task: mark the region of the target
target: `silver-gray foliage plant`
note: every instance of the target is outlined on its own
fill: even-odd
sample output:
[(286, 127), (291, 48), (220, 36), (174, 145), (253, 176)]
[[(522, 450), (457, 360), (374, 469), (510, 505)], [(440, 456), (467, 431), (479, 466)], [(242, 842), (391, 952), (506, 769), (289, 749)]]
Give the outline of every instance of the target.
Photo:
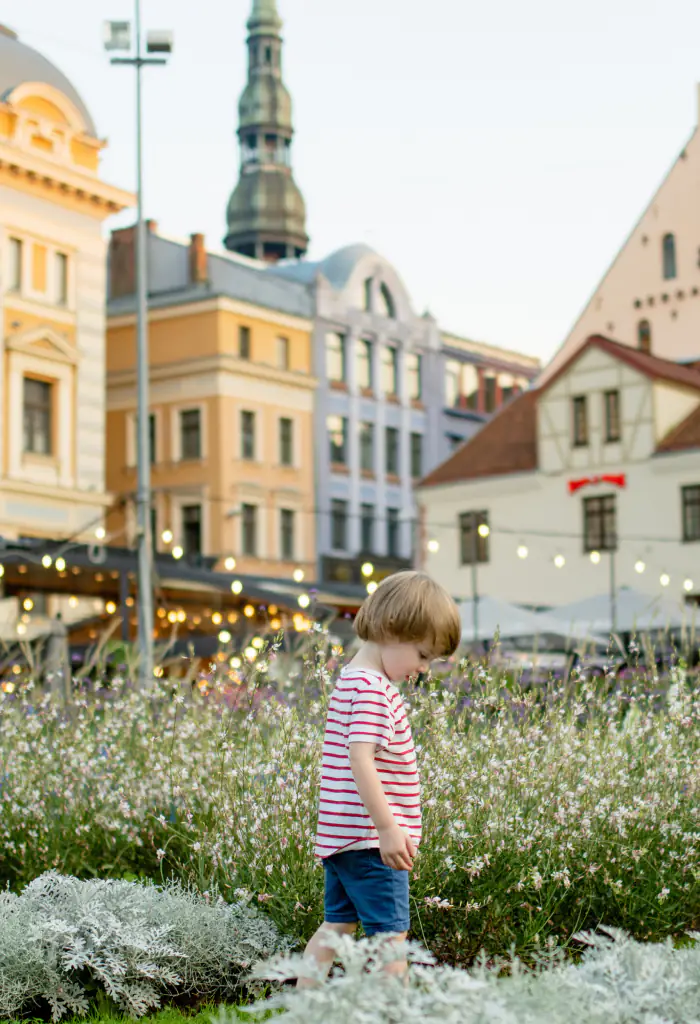
[[(272, 1009), (284, 1009), (281, 1019), (292, 1024), (471, 1024), (700, 1024), (700, 941), (687, 948), (675, 949), (670, 941), (664, 944), (641, 944), (612, 929), (605, 935), (579, 935), (590, 947), (580, 966), (569, 965), (557, 953), (543, 956), (538, 970), (525, 970), (517, 960), (509, 964), (509, 974), (505, 977), (483, 964), (469, 971), (443, 966), (431, 966), (432, 961), (418, 945), (407, 944), (411, 965), (408, 984), (382, 971), (388, 945), (381, 937), (355, 943), (348, 936), (333, 936), (329, 939), (345, 969), (327, 982), (305, 990), (283, 989), (246, 1011), (256, 1017)], [(312, 972), (299, 956), (284, 956), (256, 968), (254, 976), (279, 981)], [(235, 1024), (235, 1018), (223, 1008), (212, 1020), (217, 1024)]]
[(174, 881), (162, 886), (118, 880), (80, 880), (49, 871), (28, 884), (19, 896), (8, 891), (0, 893), (0, 1019), (12, 1018), (38, 998), (48, 1001), (54, 1021), (69, 1013), (84, 1014), (89, 1011), (89, 996), (101, 988), (120, 1008), (136, 1018), (161, 1005), (163, 994), (194, 994), (222, 1000), (235, 994), (244, 975), (261, 959), (289, 951), (290, 945), (266, 916), (244, 903), (227, 904), (217, 891), (203, 895)]

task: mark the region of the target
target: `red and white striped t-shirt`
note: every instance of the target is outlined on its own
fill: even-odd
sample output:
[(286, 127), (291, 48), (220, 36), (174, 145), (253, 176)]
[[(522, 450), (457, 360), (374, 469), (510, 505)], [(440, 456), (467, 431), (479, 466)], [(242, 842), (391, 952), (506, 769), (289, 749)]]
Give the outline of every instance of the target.
[(420, 786), (413, 740), (405, 709), (399, 691), (385, 676), (371, 671), (349, 667), (342, 670), (330, 700), (323, 746), (321, 785), (315, 855), (323, 859), (342, 850), (379, 848), (378, 834), (361, 799), (352, 773), (349, 756), (349, 744), (354, 742), (376, 742), (375, 763), (383, 789), (396, 820), (417, 845), (421, 837)]

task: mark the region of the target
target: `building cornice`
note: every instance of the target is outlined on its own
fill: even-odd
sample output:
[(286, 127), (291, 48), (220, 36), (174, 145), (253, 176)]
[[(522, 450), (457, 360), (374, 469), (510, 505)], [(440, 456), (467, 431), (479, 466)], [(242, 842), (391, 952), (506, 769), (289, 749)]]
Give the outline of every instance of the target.
[[(231, 373), (248, 378), (282, 385), (305, 391), (314, 391), (318, 386), (318, 379), (310, 375), (288, 371), (282, 371), (266, 364), (252, 362), (224, 353), (217, 355), (177, 361), (162, 365), (151, 366), (149, 373), (149, 381), (153, 384), (186, 376), (190, 378), (196, 376), (219, 373)], [(111, 371), (107, 373), (107, 391), (136, 386), (136, 370)]]
[(36, 155), (30, 155), (10, 145), (0, 142), (0, 172), (7, 172), (24, 180), (57, 189), (66, 196), (112, 213), (119, 212), (135, 205), (135, 197), (132, 193), (108, 184), (90, 175), (83, 175), (70, 169)]
[[(161, 307), (149, 305), (149, 321), (156, 322), (202, 313), (215, 312), (229, 312), (233, 314), (257, 318), (273, 325), (290, 329), (311, 332), (313, 325), (312, 320), (275, 311), (265, 307), (221, 295), (215, 296), (206, 295), (199, 299), (191, 299), (178, 302), (174, 295), (169, 303), (167, 297), (163, 301), (168, 304)], [(136, 326), (136, 312), (121, 314), (110, 314), (108, 309), (108, 328), (117, 328)], [(159, 296), (151, 296), (149, 302), (159, 301)]]

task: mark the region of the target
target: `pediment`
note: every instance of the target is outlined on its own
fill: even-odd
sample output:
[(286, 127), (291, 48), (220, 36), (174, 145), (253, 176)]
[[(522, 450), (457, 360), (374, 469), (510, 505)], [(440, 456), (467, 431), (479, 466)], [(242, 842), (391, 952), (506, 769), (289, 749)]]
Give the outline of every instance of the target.
[(74, 365), (78, 362), (75, 347), (53, 328), (48, 326), (40, 326), (30, 330), (14, 334), (6, 339), (5, 346), (7, 350), (46, 359), (51, 361)]

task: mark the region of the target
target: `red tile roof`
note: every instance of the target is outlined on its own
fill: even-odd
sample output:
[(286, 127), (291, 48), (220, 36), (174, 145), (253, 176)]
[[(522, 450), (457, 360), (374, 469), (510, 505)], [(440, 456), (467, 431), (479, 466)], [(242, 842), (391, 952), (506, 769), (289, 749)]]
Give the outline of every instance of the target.
[(639, 350), (599, 335), (593, 335), (588, 338), (581, 348), (576, 351), (542, 387), (542, 391), (548, 390), (581, 356), (590, 347), (598, 347), (624, 362), (649, 378), (678, 384), (700, 390), (700, 370), (691, 365), (683, 365)]
[(537, 391), (530, 390), (515, 398), (481, 428), (479, 432), (454, 452), (452, 456), (421, 481), (420, 487), (434, 486), (481, 477), (531, 471), (537, 469), (537, 436), (536, 401)]

